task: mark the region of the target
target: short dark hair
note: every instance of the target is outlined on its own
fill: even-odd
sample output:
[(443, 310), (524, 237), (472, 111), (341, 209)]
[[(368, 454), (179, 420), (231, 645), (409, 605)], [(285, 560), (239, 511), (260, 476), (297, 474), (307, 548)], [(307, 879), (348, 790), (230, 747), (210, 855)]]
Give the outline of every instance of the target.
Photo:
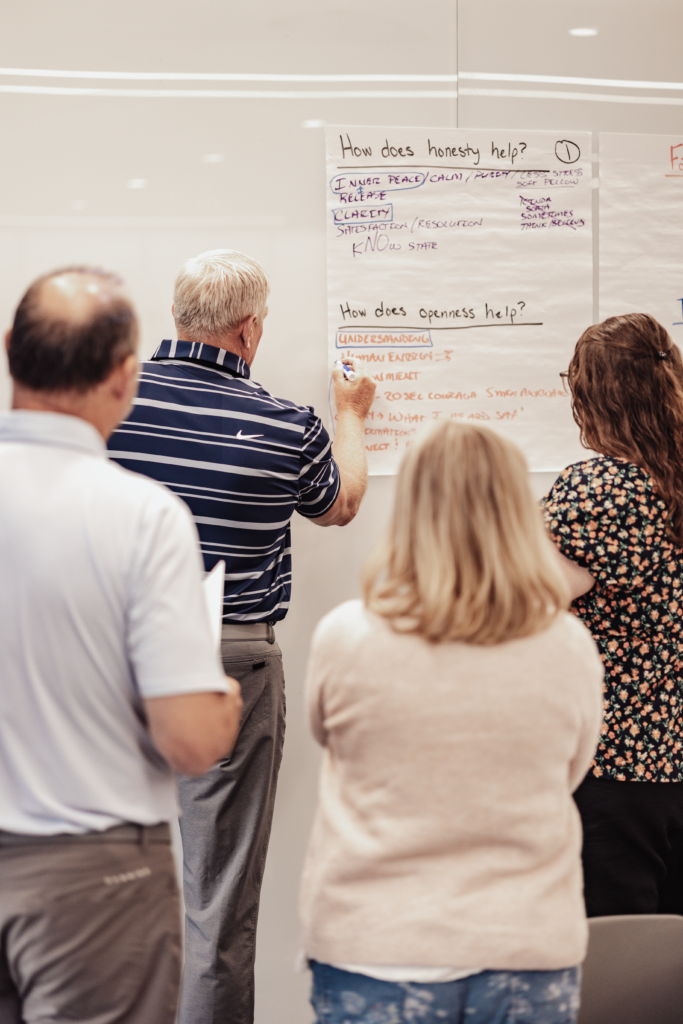
[[(8, 356), (10, 374), (16, 382), (37, 391), (86, 391), (105, 380), (114, 368), (125, 358), (137, 350), (137, 318), (132, 305), (120, 290), (123, 283), (119, 276), (97, 268), (77, 266), (64, 268), (40, 277), (27, 290), (17, 308), (10, 334)], [(111, 297), (88, 319), (81, 322), (55, 318), (41, 308), (40, 295), (43, 286), (47, 281), (65, 274), (80, 274), (105, 280), (111, 287)]]

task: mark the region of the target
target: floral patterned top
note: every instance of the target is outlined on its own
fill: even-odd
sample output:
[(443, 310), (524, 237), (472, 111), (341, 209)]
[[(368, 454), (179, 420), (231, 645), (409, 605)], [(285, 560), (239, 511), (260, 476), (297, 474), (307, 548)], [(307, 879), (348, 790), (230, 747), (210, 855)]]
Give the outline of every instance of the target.
[(552, 538), (565, 556), (588, 569), (597, 581), (593, 589), (572, 604), (572, 611), (586, 624), (598, 646), (605, 668), (605, 717), (599, 746), (591, 769), (595, 776), (622, 781), (683, 781), (683, 549), (677, 548), (665, 530), (665, 505), (657, 496), (654, 482), (643, 469), (625, 460), (600, 456), (565, 468), (542, 503), (545, 517)]

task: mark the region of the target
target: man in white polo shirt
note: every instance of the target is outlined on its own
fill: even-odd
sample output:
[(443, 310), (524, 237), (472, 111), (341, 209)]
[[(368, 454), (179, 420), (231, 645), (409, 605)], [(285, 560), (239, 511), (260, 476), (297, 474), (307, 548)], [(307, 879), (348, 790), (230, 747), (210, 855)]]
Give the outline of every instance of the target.
[(173, 1024), (180, 975), (180, 920), (168, 822), (177, 813), (173, 769), (198, 776), (231, 751), (239, 724), (241, 701), (237, 684), (223, 675), (208, 618), (195, 530), (185, 505), (164, 488), (109, 462), (104, 442), (129, 407), (137, 382), (137, 319), (118, 279), (97, 270), (71, 268), (38, 280), (22, 298), (6, 343), (14, 387), (12, 412), (0, 416), (0, 980), (0, 1023), (76, 1021), (103, 1024)]

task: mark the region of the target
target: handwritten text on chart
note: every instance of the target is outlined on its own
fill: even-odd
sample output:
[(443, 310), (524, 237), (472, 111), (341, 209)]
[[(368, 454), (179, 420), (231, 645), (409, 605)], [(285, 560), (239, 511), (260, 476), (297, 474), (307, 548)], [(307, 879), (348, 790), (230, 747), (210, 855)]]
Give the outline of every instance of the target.
[[(430, 187), (467, 185), (472, 182), (507, 183), (524, 190), (544, 188), (552, 191), (561, 188), (575, 188), (583, 176), (582, 168), (569, 169), (555, 169), (551, 171), (517, 170), (485, 170), (428, 172), (418, 171), (399, 173), (382, 172), (356, 175), (346, 174), (334, 176), (330, 182), (330, 188), (339, 203), (353, 206), (382, 203), (391, 193), (419, 188), (425, 186)], [(342, 222), (341, 212), (338, 208), (334, 213), (335, 222)]]
[[(528, 326), (543, 326), (541, 321), (522, 319), (528, 303), (520, 298), (514, 303), (490, 303), (485, 301), (482, 308), (465, 302), (456, 308), (445, 308), (441, 306), (420, 306), (417, 310), (417, 317), (422, 320), (427, 320), (430, 326), (434, 323), (435, 329), (448, 330), (466, 329), (475, 326), (496, 326), (520, 324), (524, 323)], [(380, 300), (378, 304), (374, 304), (369, 307), (352, 306), (349, 301), (339, 304), (342, 322), (360, 320), (368, 318), (380, 319), (385, 318), (398, 319), (414, 315), (410, 303), (404, 305), (394, 304)], [(464, 320), (480, 321), (479, 324), (461, 324)], [(365, 341), (365, 345), (374, 343)], [(383, 340), (382, 344), (391, 343)]]
[[(430, 407), (427, 411), (404, 412), (393, 409), (388, 412), (372, 410), (365, 426), (366, 450), (370, 452), (402, 449), (408, 447), (420, 428), (428, 423), (447, 419), (499, 423), (511, 421), (525, 415), (525, 405), (519, 405), (509, 408), (497, 408), (495, 403), (501, 399), (516, 398), (528, 403), (538, 399), (558, 399), (568, 402), (567, 393), (560, 389), (527, 388), (511, 389), (487, 387), (483, 393), (456, 391), (449, 392), (439, 391), (420, 392), (416, 391), (393, 391), (379, 390), (386, 403), (418, 403), (424, 407), (428, 403)], [(387, 378), (398, 375), (374, 373), (373, 377), (380, 384), (385, 383)], [(466, 403), (466, 409), (454, 408), (454, 403)], [(486, 403), (486, 408), (475, 404), (482, 401)], [(377, 440), (387, 437), (391, 440)]]
[[(357, 241), (351, 240), (351, 250), (354, 258), (375, 253), (397, 253), (401, 251), (418, 254), (439, 249), (439, 236), (445, 231), (460, 231), (468, 229), (483, 229), (484, 217), (413, 217), (408, 221), (394, 221), (394, 204), (388, 203), (383, 206), (350, 206), (331, 209), (338, 236), (363, 234), (365, 237)], [(586, 217), (578, 215), (574, 208), (558, 203), (556, 194), (517, 195), (520, 209), (519, 227), (523, 231), (567, 229), (575, 231), (585, 227), (587, 222)], [(403, 232), (411, 235), (436, 236), (410, 240), (401, 237)], [(354, 197), (354, 201), (363, 202), (367, 193)]]
[[(352, 140), (349, 132), (339, 135), (341, 157), (344, 161), (372, 157), (392, 162), (423, 156), (427, 158), (452, 159), (468, 162), (475, 167), (479, 166), (482, 158), (494, 161), (509, 161), (514, 167), (515, 161), (523, 161), (526, 153), (530, 148), (527, 141), (493, 139), (485, 146), (473, 145), (471, 141), (460, 143), (433, 141), (430, 136), (425, 140), (396, 143), (386, 138), (383, 145), (356, 145)], [(581, 149), (578, 143), (569, 139), (557, 139), (554, 146), (554, 154), (557, 160), (564, 164), (574, 164), (581, 158)]]
[(345, 207), (334, 209), (332, 211), (335, 224), (343, 224), (351, 222), (360, 222), (367, 223), (380, 222), (385, 223), (393, 221), (393, 207), (391, 202), (379, 207)]
[(520, 197), (522, 230), (542, 229), (564, 227), (568, 227), (574, 230), (584, 227), (586, 222), (584, 218), (574, 217), (574, 211), (570, 209), (558, 210), (552, 208), (552, 197)]
[(390, 332), (364, 332), (350, 333), (346, 331), (338, 331), (336, 343), (337, 348), (362, 348), (370, 346), (397, 346), (415, 348), (431, 347), (433, 343), (429, 331), (421, 332), (406, 332), (402, 333)]
[(371, 472), (395, 472), (400, 455), (420, 427), (440, 419), (461, 419), (494, 424), (522, 444), (534, 468), (559, 468), (582, 455), (570, 403), (558, 377), (592, 313), (591, 140), (585, 133), (356, 127), (327, 129), (328, 311), (330, 365), (345, 354), (362, 358), (379, 386), (365, 430)]
[(421, 187), (425, 180), (425, 174), (421, 172), (394, 173), (383, 172), (359, 175), (339, 175), (332, 179), (330, 186), (333, 192), (341, 203), (350, 204), (384, 200), (388, 193)]
[(664, 175), (667, 177), (679, 177), (683, 178), (683, 142), (680, 142), (669, 146), (670, 156), (670, 171)]

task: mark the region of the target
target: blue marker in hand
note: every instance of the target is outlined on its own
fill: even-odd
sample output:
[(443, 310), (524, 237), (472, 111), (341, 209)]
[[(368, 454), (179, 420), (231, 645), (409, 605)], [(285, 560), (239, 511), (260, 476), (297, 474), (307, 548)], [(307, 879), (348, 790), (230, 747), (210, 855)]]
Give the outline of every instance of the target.
[(356, 378), (356, 374), (351, 366), (345, 363), (341, 360), (336, 360), (335, 367), (342, 369), (345, 379), (353, 382)]

